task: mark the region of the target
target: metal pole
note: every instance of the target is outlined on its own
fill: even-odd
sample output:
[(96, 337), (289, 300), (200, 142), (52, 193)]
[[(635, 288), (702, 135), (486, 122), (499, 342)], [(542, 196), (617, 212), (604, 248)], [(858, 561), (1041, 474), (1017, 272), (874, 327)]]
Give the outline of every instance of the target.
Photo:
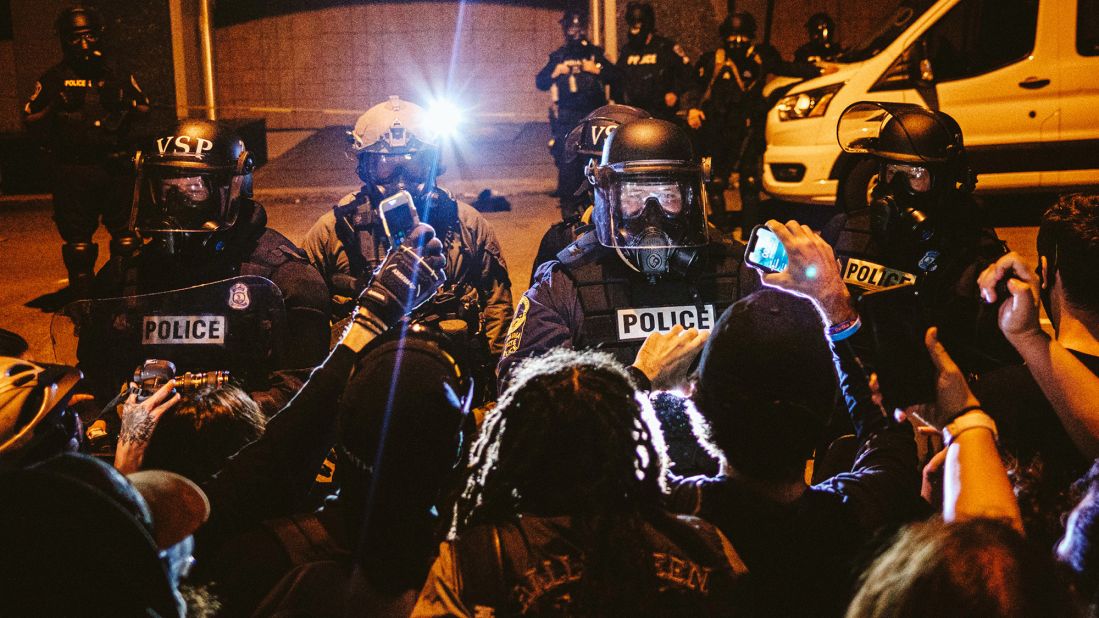
[(604, 46), (605, 54), (608, 59), (613, 62), (617, 61), (618, 56), (617, 29), (618, 24), (617, 15), (617, 0), (604, 0), (604, 33), (605, 31)]
[(217, 121), (216, 87), (215, 80), (211, 9), (212, 0), (199, 0), (199, 21), (201, 56), (206, 107), (207, 105), (207, 119)]
[(770, 45), (772, 30), (774, 15), (775, 5), (775, 0), (768, 0), (766, 9), (765, 30), (763, 41), (765, 45)]
[(597, 45), (601, 45), (602, 39), (602, 26), (599, 0), (589, 0), (589, 34), (592, 44)]

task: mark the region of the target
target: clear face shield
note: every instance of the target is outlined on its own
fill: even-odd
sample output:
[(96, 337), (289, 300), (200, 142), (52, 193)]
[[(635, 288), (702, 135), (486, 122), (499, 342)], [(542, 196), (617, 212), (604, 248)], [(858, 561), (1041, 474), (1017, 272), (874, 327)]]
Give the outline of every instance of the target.
[(232, 226), (236, 221), (241, 190), (245, 177), (241, 175), (233, 175), (228, 171), (216, 171), (150, 166), (143, 169), (138, 178), (136, 229), (142, 233), (191, 232), (215, 232)]
[(382, 196), (392, 195), (405, 189), (414, 195), (421, 195), (434, 186), (434, 181), (438, 173), (438, 151), (433, 148), (422, 148), (410, 152), (392, 153), (365, 151), (358, 153), (360, 177), (376, 188)]
[(706, 216), (702, 200), (702, 175), (699, 167), (695, 165), (650, 162), (620, 164), (604, 167), (589, 166), (589, 179), (596, 188), (596, 195), (593, 219), (599, 241), (605, 246), (621, 250), (667, 251), (704, 246), (708, 241)]

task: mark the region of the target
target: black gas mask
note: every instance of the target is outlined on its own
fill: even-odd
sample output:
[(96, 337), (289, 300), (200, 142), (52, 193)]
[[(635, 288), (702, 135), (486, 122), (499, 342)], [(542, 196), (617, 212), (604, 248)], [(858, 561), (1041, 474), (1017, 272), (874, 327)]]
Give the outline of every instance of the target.
[(881, 241), (888, 243), (902, 243), (908, 246), (925, 244), (933, 240), (936, 230), (927, 213), (936, 198), (932, 190), (934, 185), (932, 172), (926, 167), (885, 161), (879, 169), (879, 182), (874, 191), (870, 207), (871, 228)]
[(635, 47), (646, 45), (649, 37), (655, 30), (655, 16), (651, 5), (644, 3), (632, 3), (628, 4), (626, 16), (628, 43)]
[(104, 60), (101, 41), (104, 28), (102, 18), (93, 10), (78, 7), (64, 11), (57, 19), (56, 26), (64, 57), (69, 64), (82, 70), (93, 71), (101, 68)]
[(735, 59), (743, 58), (746, 54), (752, 43), (751, 38), (747, 36), (738, 34), (728, 36), (725, 40), (724, 48), (728, 57)]
[(579, 14), (569, 13), (561, 20), (565, 42), (568, 46), (579, 44), (586, 39), (586, 26), (582, 17)]

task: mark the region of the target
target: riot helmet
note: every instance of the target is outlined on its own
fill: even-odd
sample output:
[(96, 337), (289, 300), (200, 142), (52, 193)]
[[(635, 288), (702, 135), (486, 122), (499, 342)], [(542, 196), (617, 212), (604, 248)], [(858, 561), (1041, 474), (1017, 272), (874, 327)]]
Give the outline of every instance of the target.
[(650, 35), (655, 31), (655, 14), (652, 5), (647, 2), (628, 2), (625, 18), (627, 25), (627, 35), (630, 45), (641, 46), (646, 44)]
[(82, 375), (76, 368), (59, 365), (44, 365), (16, 358), (0, 357), (0, 462), (25, 465), (79, 447), (82, 426), (76, 413), (67, 406)]
[(253, 160), (241, 139), (234, 133), (216, 122), (198, 119), (181, 120), (171, 131), (149, 142), (135, 157), (138, 170), (135, 193), (135, 229), (141, 233), (210, 233), (230, 229), (237, 221), (241, 200), (251, 197)]
[(95, 8), (76, 5), (61, 11), (55, 21), (55, 26), (66, 60), (84, 67), (94, 66), (102, 61), (101, 39), (105, 28), (103, 18)]
[(397, 96), (390, 96), (388, 100), (372, 107), (359, 117), (350, 135), (351, 151), (357, 158), (357, 172), (364, 185), (365, 192), (375, 207), (385, 198), (405, 189), (418, 200), (432, 192), (439, 169), (438, 134), (432, 127), (426, 111), (418, 105), (401, 99)]
[(631, 121), (651, 117), (650, 113), (645, 110), (632, 106), (617, 104), (608, 104), (593, 110), (567, 135), (565, 143), (565, 160), (571, 162), (583, 155), (592, 158), (601, 158), (604, 145), (609, 135), (615, 131), (618, 127)]
[(607, 137), (600, 165), (591, 163), (588, 168), (589, 180), (595, 188), (593, 219), (598, 240), (604, 246), (615, 249), (623, 260), (635, 270), (653, 278), (671, 271), (673, 258), (679, 250), (702, 246), (708, 242), (707, 225), (702, 188), (703, 176), (701, 166), (696, 162), (690, 138), (684, 130), (670, 122), (650, 118), (627, 122)]
[(730, 55), (742, 55), (750, 47), (756, 36), (757, 30), (757, 22), (751, 13), (741, 11), (729, 15), (722, 23), (718, 29), (726, 51)]
[(947, 114), (912, 104), (869, 102), (859, 102), (848, 107), (841, 115), (837, 129), (838, 142), (846, 153), (875, 157), (879, 162), (878, 184), (873, 190), (870, 215), (873, 231), (894, 239), (898, 232), (922, 242), (930, 241), (935, 234), (934, 217), (945, 214), (943, 207), (955, 193), (971, 194), (976, 185), (975, 177), (967, 162), (961, 129), (957, 122)]
[(835, 44), (835, 24), (830, 15), (824, 12), (813, 14), (807, 21), (805, 26), (807, 30), (810, 42), (823, 49), (827, 49), (831, 47)]
[(587, 38), (587, 20), (582, 12), (574, 10), (570, 10), (565, 12), (560, 21), (565, 38), (566, 43), (571, 44), (578, 43)]

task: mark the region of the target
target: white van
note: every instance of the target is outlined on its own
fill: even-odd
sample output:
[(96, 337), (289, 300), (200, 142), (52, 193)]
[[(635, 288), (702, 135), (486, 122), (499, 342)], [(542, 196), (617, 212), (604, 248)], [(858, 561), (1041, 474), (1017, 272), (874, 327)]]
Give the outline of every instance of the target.
[(768, 113), (763, 189), (774, 198), (805, 203), (864, 203), (877, 173), (876, 164), (842, 152), (836, 140), (837, 117), (851, 104), (863, 100), (916, 103), (948, 113), (961, 124), (971, 166), (979, 173), (978, 192), (1058, 191), (1099, 185), (1099, 0), (903, 0), (869, 41), (845, 54), (836, 72), (800, 83)]

